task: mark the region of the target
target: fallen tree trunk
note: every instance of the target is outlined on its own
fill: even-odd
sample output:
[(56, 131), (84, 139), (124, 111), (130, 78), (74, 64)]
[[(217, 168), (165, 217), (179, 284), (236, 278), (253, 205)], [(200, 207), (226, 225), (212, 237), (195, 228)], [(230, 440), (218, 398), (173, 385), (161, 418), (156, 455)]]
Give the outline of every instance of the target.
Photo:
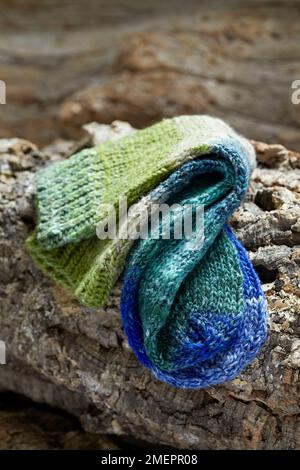
[(82, 124), (92, 120), (108, 123), (116, 119), (126, 120), (141, 128), (164, 117), (193, 113), (213, 114), (224, 119), (248, 137), (269, 142), (279, 141), (293, 149), (300, 149), (300, 107), (292, 103), (292, 83), (300, 78), (299, 49), (300, 34), (299, 25), (300, 3), (296, 0), (172, 0), (115, 0), (111, 2), (103, 0), (46, 0), (42, 1), (2, 1), (0, 20), (0, 79), (7, 83), (7, 102), (4, 113), (0, 113), (0, 137), (18, 136), (45, 144), (62, 135), (77, 139)]
[(232, 218), (231, 222), (239, 238), (245, 245), (262, 280), (268, 301), (270, 316), (269, 338), (262, 352), (238, 378), (224, 385), (197, 391), (175, 389), (156, 380), (137, 360), (130, 349), (121, 327), (119, 311), (119, 298), (121, 282), (115, 287), (106, 308), (94, 310), (82, 307), (71, 294), (51, 281), (32, 263), (24, 248), (24, 240), (34, 225), (34, 174), (41, 166), (65, 157), (78, 148), (129, 130), (128, 126), (116, 125), (89, 128), (90, 140), (78, 143), (59, 142), (42, 152), (29, 142), (16, 139), (0, 141), (0, 175), (1, 201), (0, 208), (1, 232), (0, 253), (1, 258), (0, 285), (1, 304), (0, 319), (0, 339), (6, 343), (6, 365), (0, 365), (0, 389), (20, 392), (38, 402), (44, 402), (67, 410), (79, 417), (85, 429), (92, 432), (121, 435), (125, 434), (154, 443), (193, 449), (292, 449), (300, 447), (299, 417), (300, 413), (299, 389), (300, 343), (299, 336), (300, 286), (299, 281), (300, 261), (300, 154), (290, 152), (280, 145), (255, 144), (260, 167), (254, 172), (248, 198)]

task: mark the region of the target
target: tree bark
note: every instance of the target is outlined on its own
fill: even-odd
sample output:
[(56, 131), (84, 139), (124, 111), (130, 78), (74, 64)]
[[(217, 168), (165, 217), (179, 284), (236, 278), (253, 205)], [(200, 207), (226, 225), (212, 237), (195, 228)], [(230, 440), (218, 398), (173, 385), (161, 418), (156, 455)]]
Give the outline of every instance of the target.
[(6, 343), (6, 365), (0, 365), (0, 389), (19, 392), (36, 401), (60, 407), (79, 417), (85, 430), (98, 433), (128, 435), (153, 443), (192, 449), (294, 449), (300, 447), (299, 369), (300, 365), (299, 315), (300, 307), (300, 154), (290, 151), (279, 145), (255, 143), (259, 167), (254, 171), (249, 196), (230, 221), (239, 238), (250, 252), (251, 258), (262, 280), (269, 307), (269, 338), (262, 352), (238, 378), (223, 385), (196, 391), (176, 389), (158, 381), (140, 364), (131, 351), (121, 326), (119, 311), (120, 281), (113, 291), (107, 306), (102, 309), (89, 309), (81, 306), (71, 294), (45, 277), (33, 263), (24, 248), (24, 241), (34, 225), (34, 173), (42, 166), (63, 158), (80, 148), (131, 130), (128, 125), (116, 123), (111, 126), (87, 126), (88, 134), (82, 142), (58, 142), (40, 152), (34, 144), (17, 139), (0, 140), (0, 186), (1, 190), (0, 221), (0, 256), (2, 261), (0, 275), (0, 339)]

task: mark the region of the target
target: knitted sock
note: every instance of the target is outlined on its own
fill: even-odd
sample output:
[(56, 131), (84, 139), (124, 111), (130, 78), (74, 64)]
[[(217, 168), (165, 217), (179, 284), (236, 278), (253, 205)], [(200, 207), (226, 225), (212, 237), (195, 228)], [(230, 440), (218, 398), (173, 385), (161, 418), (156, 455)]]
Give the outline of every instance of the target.
[[(185, 164), (152, 192), (153, 197), (156, 193), (167, 194), (171, 203), (178, 202), (181, 207), (196, 202), (205, 205), (204, 222), (204, 244), (196, 251), (191, 250), (187, 239), (171, 240), (149, 238), (137, 241), (128, 258), (121, 301), (121, 309), (124, 328), (132, 348), (142, 363), (151, 369), (159, 379), (180, 387), (199, 388), (220, 383), (234, 378), (257, 354), (266, 338), (266, 306), (259, 280), (245, 252), (225, 222), (239, 202), (248, 183), (247, 171), (241, 161), (242, 149), (234, 142), (224, 140), (221, 146), (215, 146), (212, 154)], [(212, 172), (221, 175), (218, 182), (202, 189), (198, 182), (203, 177), (207, 180)], [(168, 222), (161, 218), (159, 234), (164, 234), (164, 225)]]
[[(220, 120), (204, 116), (184, 116), (170, 119), (122, 138), (79, 153), (67, 160), (40, 171), (36, 177), (39, 220), (37, 230), (28, 240), (27, 245), (32, 256), (41, 267), (56, 280), (71, 289), (84, 305), (99, 306), (104, 304), (117, 278), (122, 271), (133, 242), (127, 239), (99, 240), (96, 235), (96, 226), (108, 216), (103, 204), (112, 204), (117, 210), (120, 196), (126, 197), (129, 205), (138, 209), (141, 204), (149, 206), (154, 202), (179, 202), (183, 208), (187, 204), (201, 204), (205, 206), (204, 228), (205, 240), (198, 250), (189, 250), (187, 240), (146, 239), (137, 241), (128, 258), (122, 298), (122, 311), (123, 321), (131, 346), (142, 362), (153, 370), (156, 376), (178, 386), (199, 387), (230, 379), (242, 369), (258, 351), (266, 336), (266, 310), (259, 282), (245, 252), (224, 224), (246, 193), (251, 170), (255, 163), (254, 151), (250, 144)], [(163, 232), (166, 221), (161, 219), (159, 230)]]

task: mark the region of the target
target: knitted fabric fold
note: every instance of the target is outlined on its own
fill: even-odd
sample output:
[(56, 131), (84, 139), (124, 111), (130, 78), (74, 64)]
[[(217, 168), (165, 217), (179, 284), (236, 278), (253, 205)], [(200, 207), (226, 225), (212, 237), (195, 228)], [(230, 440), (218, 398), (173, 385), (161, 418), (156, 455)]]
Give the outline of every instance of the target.
[[(27, 245), (33, 258), (46, 273), (72, 291), (84, 305), (96, 307), (104, 305), (116, 281), (126, 264), (121, 303), (123, 324), (132, 348), (141, 362), (152, 370), (155, 376), (176, 386), (189, 387), (204, 387), (226, 381), (234, 377), (255, 357), (266, 338), (266, 306), (260, 283), (246, 253), (226, 223), (227, 219), (238, 206), (246, 193), (255, 159), (253, 147), (222, 121), (208, 116), (180, 116), (91, 149), (86, 149), (66, 160), (39, 171), (36, 178), (39, 221), (35, 233), (28, 238)], [(107, 218), (106, 203), (118, 209), (120, 197), (126, 197), (128, 205), (132, 207), (132, 220), (141, 205), (149, 207), (155, 202), (177, 203), (181, 207), (204, 205), (204, 241), (195, 249), (191, 249), (188, 239), (165, 239), (161, 236), (134, 241), (129, 239), (98, 239), (95, 228)], [(164, 231), (166, 220), (163, 216), (159, 223), (160, 236)], [(174, 214), (173, 224), (182, 213)]]

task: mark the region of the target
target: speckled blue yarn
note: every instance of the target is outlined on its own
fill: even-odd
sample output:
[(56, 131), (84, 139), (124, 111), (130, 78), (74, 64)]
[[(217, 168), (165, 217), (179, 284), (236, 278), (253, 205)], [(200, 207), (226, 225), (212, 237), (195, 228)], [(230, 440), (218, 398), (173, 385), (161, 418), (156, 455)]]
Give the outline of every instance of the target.
[[(211, 145), (208, 154), (183, 165), (150, 193), (154, 201), (189, 203), (201, 203), (205, 205), (204, 229), (205, 238), (204, 245), (196, 251), (186, 249), (186, 240), (137, 240), (128, 258), (121, 300), (121, 309), (123, 324), (130, 345), (141, 363), (152, 371), (157, 378), (176, 387), (201, 388), (225, 382), (234, 378), (250, 363), (260, 350), (267, 336), (266, 315), (266, 304), (259, 280), (245, 250), (238, 241), (226, 222), (234, 210), (238, 207), (248, 188), (251, 169), (244, 147), (233, 139), (225, 139)], [(204, 188), (198, 187), (197, 182), (206, 180), (208, 174), (221, 174), (220, 180)]]

